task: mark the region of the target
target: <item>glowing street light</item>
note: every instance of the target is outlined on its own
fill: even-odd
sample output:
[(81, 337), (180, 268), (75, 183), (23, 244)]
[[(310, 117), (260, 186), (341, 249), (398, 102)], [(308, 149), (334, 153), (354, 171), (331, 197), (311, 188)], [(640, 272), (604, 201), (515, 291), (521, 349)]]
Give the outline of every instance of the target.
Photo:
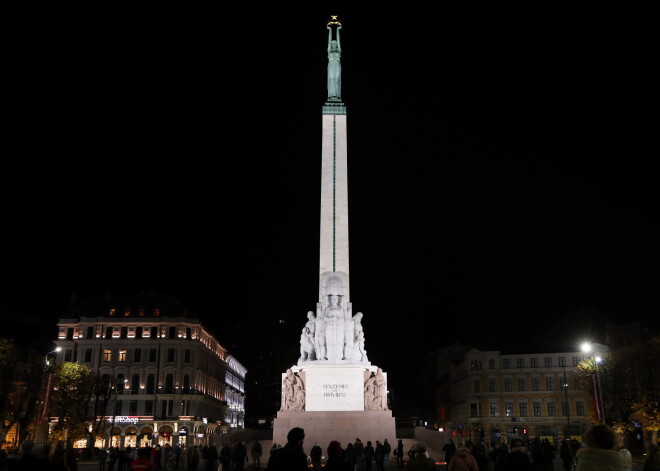
[[(596, 374), (594, 384), (594, 394), (596, 402), (598, 415), (598, 420), (603, 423), (605, 422), (605, 417), (603, 407), (602, 391), (599, 370), (598, 364), (602, 361), (602, 357), (594, 353), (593, 359), (594, 361)], [(592, 346), (589, 342), (584, 342), (581, 347), (582, 351), (588, 354), (592, 351)]]
[(49, 366), (50, 364), (48, 357), (51, 353), (55, 353), (61, 351), (62, 349), (59, 345), (56, 349), (50, 352), (46, 353), (45, 358), (45, 362), (46, 366)]

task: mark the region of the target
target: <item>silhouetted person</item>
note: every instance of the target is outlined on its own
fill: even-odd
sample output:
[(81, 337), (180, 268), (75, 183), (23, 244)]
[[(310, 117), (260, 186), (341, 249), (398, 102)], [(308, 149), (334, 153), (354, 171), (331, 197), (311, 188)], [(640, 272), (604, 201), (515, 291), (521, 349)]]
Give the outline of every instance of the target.
[(267, 471), (307, 471), (307, 457), (302, 448), (305, 436), (304, 429), (298, 427), (294, 427), (287, 433), (287, 445), (274, 451), (271, 455), (268, 462)]
[(312, 464), (315, 469), (321, 469), (322, 448), (316, 443), (315, 443), (310, 452), (310, 456)]
[(375, 452), (374, 448), (371, 441), (367, 441), (367, 445), (365, 447), (364, 451), (364, 455), (365, 471), (371, 471), (373, 460), (374, 460)]

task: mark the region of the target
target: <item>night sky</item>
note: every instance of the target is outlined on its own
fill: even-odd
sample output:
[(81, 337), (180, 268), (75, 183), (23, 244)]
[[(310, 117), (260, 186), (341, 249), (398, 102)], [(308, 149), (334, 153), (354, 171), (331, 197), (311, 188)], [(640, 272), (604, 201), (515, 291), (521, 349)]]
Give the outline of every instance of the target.
[(197, 313), (248, 370), (248, 382), (268, 381), (262, 357), (276, 355), (281, 366), (298, 360), (300, 331), (317, 302), (321, 149), (321, 108), (326, 98), (327, 24), (331, 12), (342, 19), (342, 95), (348, 111), (351, 293), (353, 312), (362, 312), (368, 358), (390, 374), (390, 386), (404, 392), (414, 387), (419, 356), (436, 347), (464, 341), (485, 347), (564, 341), (568, 346), (595, 334), (603, 321), (626, 324), (636, 321), (658, 330), (656, 295), (659, 277), (657, 175), (651, 170), (657, 144), (649, 146), (655, 82), (646, 30), (631, 23), (626, 12), (536, 11), (377, 11), (248, 8), (232, 12), (178, 11), (89, 16), (88, 20), (17, 17), (6, 70), (6, 135), (1, 176), (3, 244), (0, 307), (31, 323), (41, 322), (50, 339), (56, 336), (55, 324), (74, 292), (84, 297), (152, 291), (173, 296)]

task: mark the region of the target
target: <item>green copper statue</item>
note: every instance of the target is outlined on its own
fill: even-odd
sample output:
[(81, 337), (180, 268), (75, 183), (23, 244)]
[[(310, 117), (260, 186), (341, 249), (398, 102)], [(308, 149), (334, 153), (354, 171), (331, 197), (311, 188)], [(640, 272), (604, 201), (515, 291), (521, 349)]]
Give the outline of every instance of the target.
[[(328, 58), (327, 79), (328, 101), (341, 101), (341, 65), (340, 60), (341, 56), (340, 35), (341, 23), (337, 21), (337, 17), (333, 16), (331, 21), (328, 23), (327, 28), (329, 32), (328, 41)], [(332, 40), (332, 25), (336, 25), (336, 40)]]

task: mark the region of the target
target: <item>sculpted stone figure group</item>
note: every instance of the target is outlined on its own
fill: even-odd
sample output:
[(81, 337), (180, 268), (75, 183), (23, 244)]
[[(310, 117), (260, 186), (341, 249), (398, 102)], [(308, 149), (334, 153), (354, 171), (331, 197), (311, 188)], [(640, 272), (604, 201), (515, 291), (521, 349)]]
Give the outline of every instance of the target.
[(300, 411), (305, 410), (305, 390), (303, 380), (289, 368), (286, 372), (286, 374), (283, 380), (282, 389), (282, 401), (281, 410), (285, 410)]
[(365, 381), (364, 396), (364, 410), (388, 410), (387, 397), (387, 389), (386, 380), (381, 368), (378, 368), (376, 372)]
[(328, 305), (321, 312), (319, 316), (315, 316), (311, 310), (307, 313), (308, 320), (302, 330), (300, 340), (300, 355), (299, 362), (308, 362), (318, 360), (336, 361), (340, 360), (358, 363), (368, 362), (363, 328), (361, 322), (363, 314), (358, 313), (350, 317), (341, 303), (339, 295), (328, 295)]

